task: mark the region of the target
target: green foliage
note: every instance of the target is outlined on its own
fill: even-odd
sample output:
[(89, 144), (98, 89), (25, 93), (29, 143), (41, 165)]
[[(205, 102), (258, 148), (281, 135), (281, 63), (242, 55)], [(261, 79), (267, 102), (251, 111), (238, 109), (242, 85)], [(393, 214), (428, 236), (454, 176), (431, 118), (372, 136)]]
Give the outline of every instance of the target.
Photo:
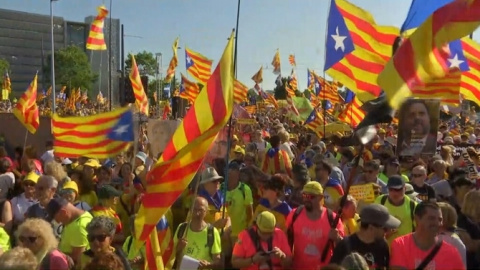
[(308, 99), (310, 99), (312, 94), (308, 89), (305, 89), (303, 93), (304, 96)]
[(285, 87), (287, 82), (288, 82), (288, 78), (287, 77), (283, 77), (281, 78), (282, 84), (281, 86), (277, 85), (274, 89), (274, 96), (276, 100), (285, 100), (287, 97), (287, 92)]
[[(92, 85), (98, 78), (98, 74), (95, 74), (92, 69), (87, 55), (80, 47), (72, 45), (61, 49), (55, 52), (55, 81), (57, 85), (65, 85), (72, 89), (80, 88), (83, 90), (88, 89), (92, 89)], [(45, 75), (48, 83), (51, 83), (51, 59), (51, 55), (49, 55), (44, 70)]]
[(295, 96), (298, 97), (302, 97), (303, 96), (303, 92), (302, 92), (297, 89), (296, 91), (295, 89)]
[(0, 82), (3, 83), (4, 76), (5, 72), (8, 72), (10, 68), (10, 65), (8, 61), (2, 58), (0, 58)]
[[(155, 76), (157, 69), (157, 62), (156, 58), (154, 54), (150, 52), (143, 51), (134, 55), (136, 62), (138, 68), (141, 75)], [(131, 68), (131, 57), (129, 54), (127, 58), (125, 61), (126, 68), (129, 69)]]

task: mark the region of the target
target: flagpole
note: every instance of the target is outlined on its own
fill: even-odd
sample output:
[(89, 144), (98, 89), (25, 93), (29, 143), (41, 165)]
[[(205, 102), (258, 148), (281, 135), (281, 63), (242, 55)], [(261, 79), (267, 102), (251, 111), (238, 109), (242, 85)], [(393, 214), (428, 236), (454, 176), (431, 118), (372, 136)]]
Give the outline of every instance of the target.
[(54, 48), (55, 50), (54, 43), (54, 27), (53, 6), (53, 2), (58, 0), (50, 0), (50, 12), (51, 26), (50, 24), (51, 30), (51, 74), (52, 94), (52, 113), (53, 115), (56, 111), (56, 96), (55, 77), (55, 73)]
[(108, 78), (108, 88), (109, 94), (108, 92), (109, 104), (109, 111), (112, 111), (112, 93), (113, 95), (112, 86), (112, 60), (113, 62), (112, 53), (112, 4), (113, 0), (110, 0), (109, 7), (109, 35), (108, 56), (109, 59), (108, 64), (108, 70), (109, 74)]
[[(323, 100), (322, 104), (324, 121), (323, 126), (323, 130), (324, 138), (326, 135), (326, 108), (325, 93), (325, 89), (323, 89), (324, 91)], [(326, 24), (325, 33), (325, 45), (327, 48), (328, 32), (328, 25), (330, 13), (329, 13)], [(325, 69), (325, 64), (327, 56), (327, 50), (325, 50), (324, 55), (324, 63), (323, 74), (323, 78), (326, 82), (325, 74), (326, 76)], [(330, 10), (332, 2), (330, 1), (328, 1), (327, 10)]]

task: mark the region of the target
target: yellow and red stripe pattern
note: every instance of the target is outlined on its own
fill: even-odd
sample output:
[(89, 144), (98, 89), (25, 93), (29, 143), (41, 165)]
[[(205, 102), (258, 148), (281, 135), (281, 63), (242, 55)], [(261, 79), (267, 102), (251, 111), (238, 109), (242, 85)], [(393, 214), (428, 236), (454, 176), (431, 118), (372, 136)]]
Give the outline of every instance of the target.
[(305, 122), (305, 127), (315, 132), (319, 137), (323, 136), (323, 130), (320, 129), (322, 128), (325, 123), (324, 118), (320, 112), (318, 112), (317, 108), (314, 108), (311, 113), (310, 115)]
[(449, 73), (449, 67), (448, 58), (450, 54), (448, 50), (445, 50), (448, 43), (466, 36), (473, 32), (477, 28), (480, 23), (480, 1), (462, 1), (454, 1), (436, 10), (408, 39), (404, 40), (392, 59), (386, 64), (384, 71), (378, 76), (378, 83), (385, 91), (390, 104), (394, 109), (398, 109), (404, 100), (412, 95), (412, 89), (417, 85), (428, 82), (434, 79), (443, 78)]
[(87, 39), (86, 48), (90, 50), (106, 50), (107, 48), (104, 38), (103, 27), (104, 29), (104, 20), (107, 16), (109, 12), (104, 5), (97, 7), (98, 13), (91, 25), (88, 38)]
[(11, 86), (11, 82), (8, 72), (5, 72), (4, 77), (2, 90), (8, 90), (9, 94), (12, 91)]
[(200, 91), (199, 87), (196, 82), (193, 82), (189, 80), (182, 74), (181, 75), (180, 96), (182, 98), (187, 99), (190, 104), (193, 104), (198, 95), (199, 95)]
[(478, 105), (480, 105), (480, 44), (468, 38), (464, 38), (460, 41), (462, 42), (463, 51), (469, 67), (469, 71), (466, 71), (461, 74), (460, 92), (464, 97), (466, 99), (474, 102)]
[(37, 99), (37, 81), (38, 75), (35, 76), (28, 88), (21, 96), (13, 110), (13, 113), (17, 118), (25, 127), (30, 133), (35, 134), (35, 133), (39, 126), (39, 113), (37, 103), (36, 105)]
[(257, 73), (254, 74), (251, 79), (257, 84), (259, 84), (263, 82), (263, 66), (261, 66)]
[(248, 90), (250, 89), (247, 89), (249, 88), (239, 81), (235, 79), (234, 84), (234, 101), (236, 104), (240, 104), (246, 101), (247, 100)]
[(213, 61), (209, 59), (201, 54), (190, 49), (186, 48), (185, 50), (186, 56), (186, 69), (188, 73), (195, 79), (201, 83), (204, 84), (207, 82), (211, 75), (211, 68)]
[(275, 150), (272, 148), (267, 151), (267, 152), (263, 158), (261, 168), (263, 172), (272, 175), (278, 173), (284, 173), (292, 177), (293, 177), (291, 160), (287, 152), (280, 149), (276, 149), (274, 155), (270, 155), (270, 151), (271, 152)]
[(255, 105), (248, 105), (250, 106), (245, 106), (244, 108), (247, 112), (248, 113), (251, 115), (255, 114), (257, 110), (257, 106)]
[(175, 74), (176, 68), (178, 65), (178, 61), (177, 50), (178, 46), (179, 38), (176, 38), (173, 44), (172, 43), (172, 48), (173, 54), (172, 58), (169, 63), (169, 66), (166, 73), (165, 82), (170, 82), (172, 78), (173, 78)]
[(288, 110), (293, 112), (296, 116), (299, 116), (300, 114), (293, 101), (291, 97), (287, 95), (287, 98), (286, 98), (288, 106)]
[(140, 76), (134, 55), (132, 54), (131, 53), (131, 57), (132, 63), (131, 70), (129, 76), (133, 90), (135, 98), (135, 103), (139, 112), (144, 114), (148, 116), (149, 114), (149, 108), (148, 99), (145, 92)]
[(316, 80), (319, 84), (320, 91), (318, 93), (318, 97), (322, 100), (327, 100), (331, 102), (332, 104), (339, 103), (343, 103), (343, 100), (338, 93), (338, 88), (337, 84), (328, 81), (322, 77), (313, 73), (313, 76), (315, 76)]
[[(343, 52), (343, 56), (341, 60), (326, 64), (325, 69), (327, 74), (340, 82), (353, 91), (361, 100), (366, 101), (378, 96), (381, 92), (381, 88), (377, 83), (377, 78), (380, 73), (391, 56), (392, 50), (392, 45), (399, 34), (399, 29), (394, 27), (384, 26), (380, 26), (376, 24), (371, 14), (345, 0), (332, 0), (328, 25), (336, 26), (337, 33), (329, 31), (329, 40), (332, 40), (333, 35), (342, 36), (346, 36), (344, 43), (353, 43), (353, 50), (349, 52)], [(327, 46), (327, 55), (332, 55), (337, 53), (341, 54), (341, 47), (331, 52)], [(338, 24), (345, 24), (347, 32), (339, 31)], [(339, 13), (341, 18), (331, 15)]]
[(61, 117), (55, 113), (52, 118), (52, 131), (54, 138), (54, 147), (55, 155), (62, 157), (74, 157), (85, 156), (93, 158), (108, 158), (114, 156), (128, 148), (130, 142), (120, 141), (116, 141), (108, 138), (108, 135), (119, 121), (123, 114), (130, 113), (130, 108), (126, 107), (109, 112), (88, 116), (80, 117)]
[(293, 66), (295, 67), (296, 65), (295, 55), (294, 54), (290, 54), (288, 60), (289, 58), (289, 63)]
[(228, 121), (232, 113), (234, 104), (233, 96), (234, 78), (233, 55), (234, 31), (231, 36), (217, 67), (201, 92), (175, 132), (171, 140), (167, 145), (162, 155), (147, 176), (147, 184), (145, 193), (135, 221), (136, 237), (141, 241), (146, 241), (149, 236), (156, 226), (160, 219), (183, 192), (199, 169), (207, 153), (218, 134)]
[(280, 56), (279, 49), (277, 49), (271, 64), (272, 64), (273, 68), (273, 73), (278, 75), (279, 74), (281, 73), (281, 69)]
[(293, 68), (289, 79), (288, 84), (291, 88), (293, 90), (297, 90), (298, 88), (298, 80), (294, 69)]
[(363, 104), (356, 96), (351, 103), (347, 104), (346, 108), (338, 115), (338, 120), (351, 125), (353, 127), (355, 127), (365, 118), (366, 114), (364, 110), (363, 111), (361, 107)]

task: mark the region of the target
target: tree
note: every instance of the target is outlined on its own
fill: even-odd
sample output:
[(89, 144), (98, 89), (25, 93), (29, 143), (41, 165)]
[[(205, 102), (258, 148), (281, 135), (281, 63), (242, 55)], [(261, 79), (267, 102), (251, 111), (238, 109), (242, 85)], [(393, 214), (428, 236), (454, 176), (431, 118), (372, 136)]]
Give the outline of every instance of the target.
[[(71, 89), (79, 88), (84, 89), (92, 89), (92, 84), (95, 83), (98, 78), (98, 74), (94, 73), (91, 67), (87, 54), (78, 46), (73, 45), (61, 49), (55, 52), (55, 79), (56, 85), (63, 85), (67, 86)], [(48, 83), (51, 83), (51, 55), (49, 55), (44, 70), (45, 75)]]
[(274, 91), (274, 96), (276, 100), (281, 100), (281, 99), (285, 100), (287, 97), (287, 92), (285, 86), (288, 81), (288, 79), (287, 77), (283, 77), (281, 78), (282, 84), (283, 85), (279, 85), (277, 84), (273, 91)]
[(312, 93), (307, 89), (305, 89), (303, 93), (306, 98), (309, 99), (310, 99)]
[(9, 71), (10, 65), (8, 61), (2, 58), (0, 58), (0, 81), (3, 85), (4, 75), (7, 71)]
[[(154, 54), (150, 52), (143, 51), (138, 53), (134, 55), (137, 66), (139, 70), (139, 71), (142, 75), (155, 76), (157, 69), (157, 64), (158, 66), (157, 60)], [(131, 56), (129, 55), (125, 61), (126, 68), (130, 69), (131, 67)]]

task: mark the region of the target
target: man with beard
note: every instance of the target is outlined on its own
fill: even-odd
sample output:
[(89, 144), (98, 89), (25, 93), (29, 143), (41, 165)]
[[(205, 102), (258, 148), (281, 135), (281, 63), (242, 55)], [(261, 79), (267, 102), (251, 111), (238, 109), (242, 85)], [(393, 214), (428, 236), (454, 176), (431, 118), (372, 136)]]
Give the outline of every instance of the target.
[(389, 249), (388, 244), (385, 239), (385, 229), (394, 229), (398, 228), (400, 224), (400, 220), (390, 215), (387, 208), (381, 205), (375, 204), (371, 204), (363, 208), (360, 214), (361, 223), (360, 230), (348, 237), (341, 240), (335, 248), (330, 263), (332, 263), (340, 265), (345, 257), (353, 252), (356, 252), (363, 256), (369, 266), (370, 269), (388, 269), (389, 259)]
[(396, 238), (391, 245), (391, 252), (390, 269), (423, 269), (427, 270), (440, 269), (467, 269), (463, 263), (460, 255), (457, 249), (450, 244), (438, 238), (438, 234), (442, 223), (442, 213), (438, 205), (432, 202), (421, 202), (415, 209), (415, 220), (417, 227), (415, 232)]
[(321, 260), (323, 251), (329, 240), (333, 241), (337, 243), (344, 237), (344, 227), (341, 221), (339, 221), (336, 228), (332, 229), (330, 225), (335, 218), (336, 214), (323, 206), (324, 197), (322, 185), (314, 180), (304, 185), (302, 193), (303, 205), (291, 211), (287, 218), (287, 234), (290, 245), (294, 253), (293, 258), (293, 269), (318, 269), (328, 264), (333, 252), (330, 249), (324, 261)]
[(397, 153), (400, 153), (400, 156), (413, 156), (420, 153), (424, 154), (427, 153), (435, 153), (437, 137), (435, 132), (431, 132), (431, 127), (429, 111), (427, 105), (424, 100), (414, 99), (408, 99), (400, 110), (401, 127), (399, 130), (398, 146)]

